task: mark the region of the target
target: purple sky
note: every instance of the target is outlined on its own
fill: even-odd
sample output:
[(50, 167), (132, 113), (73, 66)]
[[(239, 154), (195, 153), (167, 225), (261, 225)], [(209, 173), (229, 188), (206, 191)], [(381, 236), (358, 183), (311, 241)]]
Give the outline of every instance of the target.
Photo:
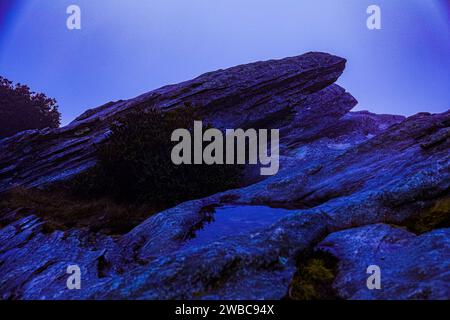
[[(14, 81), (25, 83), (36, 91), (41, 91), (58, 100), (65, 124), (87, 109), (114, 100), (130, 98), (164, 85), (189, 79), (208, 71), (254, 61), (297, 55), (309, 51), (324, 51), (348, 58), (347, 70), (339, 82), (361, 102), (357, 108), (380, 113), (395, 113), (409, 115), (422, 111), (441, 112), (450, 109), (450, 0), (444, 0), (307, 0), (126, 0), (0, 0), (0, 74)], [(82, 10), (82, 31), (69, 31), (66, 27), (66, 7), (71, 4), (78, 4)], [(371, 4), (378, 4), (382, 10), (382, 31), (371, 31), (366, 28), (366, 7)]]

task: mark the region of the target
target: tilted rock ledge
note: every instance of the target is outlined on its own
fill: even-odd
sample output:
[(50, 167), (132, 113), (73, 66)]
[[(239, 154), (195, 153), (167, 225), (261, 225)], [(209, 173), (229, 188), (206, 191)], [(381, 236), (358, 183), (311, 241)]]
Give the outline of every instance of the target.
[[(18, 186), (27, 188), (44, 186), (67, 179), (95, 165), (95, 144), (107, 139), (110, 125), (120, 116), (143, 104), (169, 110), (189, 103), (201, 106), (204, 118), (219, 128), (259, 127), (279, 128), (281, 136), (281, 168), (278, 174), (240, 189), (231, 190), (205, 198), (186, 202), (152, 216), (128, 233), (115, 238), (82, 230), (48, 231), (42, 219), (30, 213), (1, 212), (0, 219), (0, 298), (8, 299), (279, 299), (287, 296), (289, 286), (297, 269), (296, 260), (304, 251), (324, 250), (338, 259), (338, 269), (333, 285), (337, 297), (348, 299), (450, 299), (449, 264), (450, 260), (449, 233), (445, 219), (438, 229), (419, 235), (404, 230), (408, 223), (425, 215), (440, 202), (448, 203), (450, 181), (449, 158), (450, 111), (440, 114), (421, 113), (408, 118), (392, 115), (378, 115), (367, 112), (349, 112), (358, 102), (335, 82), (345, 69), (346, 60), (324, 53), (308, 53), (297, 57), (254, 63), (208, 73), (190, 81), (164, 87), (130, 100), (111, 103), (86, 112), (66, 127), (54, 130), (28, 131), (0, 141), (0, 194)], [(190, 245), (189, 235), (196, 234), (203, 222), (208, 229), (205, 207), (237, 207), (243, 211), (260, 205), (275, 214), (280, 207), (286, 209), (278, 221), (246, 234), (234, 234), (200, 244)], [(373, 291), (366, 288), (366, 267), (372, 264), (379, 265), (383, 272), (383, 290)], [(83, 290), (66, 290), (66, 269), (68, 264), (77, 264), (82, 268)]]

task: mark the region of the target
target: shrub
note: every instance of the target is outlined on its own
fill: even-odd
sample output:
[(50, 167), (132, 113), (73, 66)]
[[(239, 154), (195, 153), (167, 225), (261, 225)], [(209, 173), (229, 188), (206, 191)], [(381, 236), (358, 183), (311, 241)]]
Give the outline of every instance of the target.
[(49, 98), (44, 94), (31, 92), (29, 86), (18, 84), (13, 85), (12, 82), (0, 76), (0, 138), (11, 136), (18, 132), (31, 129), (56, 128), (60, 126), (60, 115), (56, 100)]
[(412, 232), (420, 234), (431, 231), (435, 229), (442, 228), (446, 228), (450, 227), (450, 197), (446, 196), (435, 201), (432, 205), (408, 219), (402, 224), (406, 226)]
[(300, 257), (297, 262), (298, 269), (293, 278), (289, 287), (288, 298), (295, 300), (306, 300), (337, 299), (337, 297), (332, 286), (335, 277), (337, 265), (337, 259), (330, 254), (322, 251), (316, 251), (312, 253), (307, 253)]
[(206, 196), (239, 185), (242, 166), (174, 165), (171, 160), (171, 152), (174, 145), (170, 138), (173, 131), (178, 128), (192, 128), (196, 109), (188, 106), (179, 111), (163, 112), (153, 109), (139, 108), (125, 116), (112, 126), (110, 139), (97, 147), (98, 164), (86, 172), (80, 174), (70, 181), (60, 182), (41, 190), (33, 189), (17, 188), (0, 198), (0, 213), (19, 209), (25, 215), (33, 213), (43, 218), (46, 222), (46, 228), (50, 232), (56, 229), (87, 228), (94, 232), (100, 232), (113, 235), (126, 233), (151, 215), (183, 201)]
[(239, 184), (242, 166), (218, 165), (174, 165), (171, 160), (171, 150), (176, 143), (171, 141), (172, 132), (176, 129), (181, 128), (193, 130), (193, 125), (198, 109), (188, 105), (175, 111), (163, 112), (154, 108), (141, 107), (126, 115), (111, 127), (111, 134), (107, 142), (99, 146), (97, 151), (98, 165), (82, 176), (76, 179), (75, 184), (77, 192), (86, 195), (107, 195), (119, 201), (143, 203), (150, 203), (155, 206), (167, 207), (184, 201), (209, 195), (234, 187)]

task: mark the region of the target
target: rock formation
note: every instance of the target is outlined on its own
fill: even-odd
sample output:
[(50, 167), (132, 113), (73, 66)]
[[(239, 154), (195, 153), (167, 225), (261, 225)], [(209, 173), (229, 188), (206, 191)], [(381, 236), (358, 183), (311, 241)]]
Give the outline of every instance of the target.
[[(408, 118), (350, 111), (358, 102), (335, 82), (344, 71), (346, 60), (323, 53), (308, 53), (297, 57), (254, 63), (208, 73), (190, 81), (164, 87), (130, 100), (111, 103), (86, 112), (66, 127), (54, 130), (28, 131), (0, 141), (0, 195), (17, 186), (42, 188), (75, 175), (95, 165), (95, 145), (107, 139), (110, 125), (120, 116), (141, 105), (170, 110), (188, 103), (200, 106), (203, 117), (219, 128), (259, 127), (280, 129), (281, 147), (280, 171), (277, 175), (256, 181), (245, 187), (186, 202), (151, 216), (127, 234), (115, 237), (78, 230), (49, 230), (39, 214), (17, 210), (0, 213), (0, 297), (4, 299), (267, 299), (285, 298), (296, 270), (298, 257), (307, 251), (321, 250), (333, 255), (339, 262), (333, 285), (337, 297), (348, 299), (377, 299), (450, 298), (449, 264), (450, 260), (448, 220), (450, 175), (449, 139), (450, 111), (440, 114), (421, 113)], [(234, 234), (197, 245), (190, 245), (190, 239), (202, 227), (207, 228), (211, 213), (204, 208), (239, 207), (243, 215), (254, 206), (263, 206), (276, 213), (279, 208), (285, 209), (277, 222), (268, 224), (250, 233)], [(82, 267), (83, 290), (66, 290), (66, 268), (70, 263)], [(366, 287), (366, 267), (373, 264), (379, 265), (383, 273), (383, 289), (372, 291)], [(413, 226), (427, 217), (439, 205), (442, 218), (423, 234), (412, 234)]]

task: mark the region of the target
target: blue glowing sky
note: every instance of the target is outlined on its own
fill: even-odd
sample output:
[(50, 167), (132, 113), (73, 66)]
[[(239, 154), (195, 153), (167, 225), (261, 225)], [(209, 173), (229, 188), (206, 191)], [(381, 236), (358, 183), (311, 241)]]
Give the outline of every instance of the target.
[[(420, 111), (441, 112), (450, 109), (450, 0), (239, 0), (32, 0), (0, 0), (0, 74), (14, 81), (28, 84), (34, 91), (41, 91), (58, 100), (65, 124), (87, 109), (112, 100), (130, 98), (163, 85), (187, 80), (208, 71), (254, 61), (297, 55), (309, 51), (323, 51), (339, 55), (348, 59), (347, 70), (339, 82), (361, 102), (356, 109), (367, 109), (374, 112), (411, 115)], [(69, 31), (66, 27), (66, 7), (71, 4), (78, 4), (82, 10), (82, 31)], [(382, 31), (371, 31), (366, 28), (366, 7), (371, 4), (378, 4), (382, 10)]]

